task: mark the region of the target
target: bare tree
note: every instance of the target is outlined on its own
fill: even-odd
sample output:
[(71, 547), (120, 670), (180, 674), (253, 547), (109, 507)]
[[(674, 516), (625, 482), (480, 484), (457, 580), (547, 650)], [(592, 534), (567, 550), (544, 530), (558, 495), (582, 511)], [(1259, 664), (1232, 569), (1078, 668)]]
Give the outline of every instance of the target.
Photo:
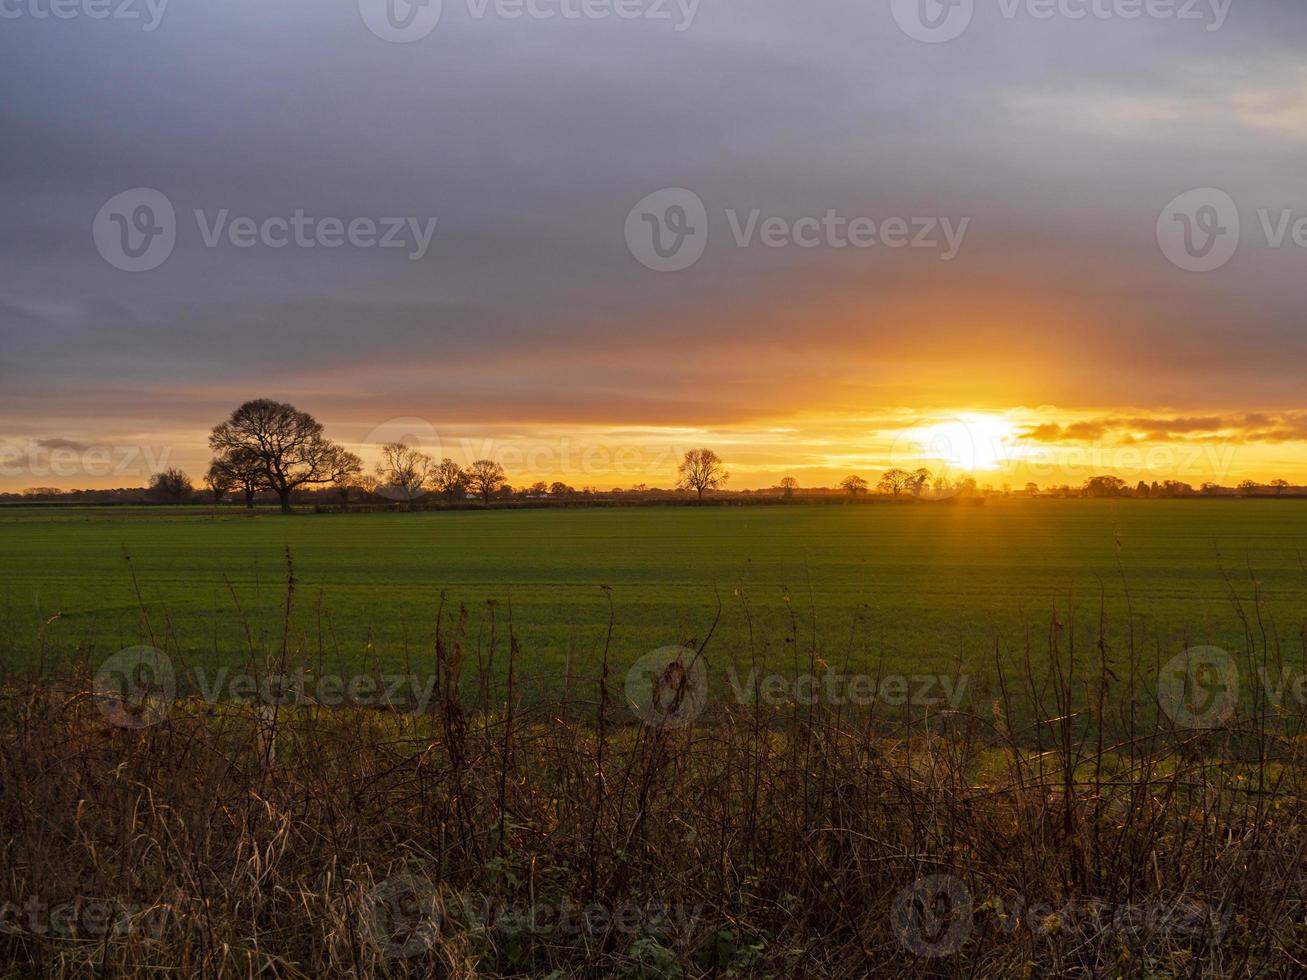
[(695, 491), (701, 503), (705, 490), (715, 490), (728, 481), (730, 475), (723, 469), (723, 461), (712, 450), (705, 448), (688, 450), (678, 468), (678, 489)]
[(236, 409), (228, 419), (214, 428), (209, 439), (210, 447), (218, 454), (240, 451), (252, 454), (260, 469), (266, 485), (279, 495), (282, 513), (291, 513), (290, 498), (292, 492), (303, 485), (333, 484), (350, 475), (357, 475), (363, 467), (359, 458), (323, 436), (323, 426), (310, 415), (289, 404), (265, 399), (248, 401)]
[(1289, 487), (1288, 481), (1282, 478), (1278, 478), (1271, 481), (1269, 485), (1275, 489), (1277, 497), (1281, 495), (1285, 489)]
[(786, 476), (781, 480), (779, 485), (785, 498), (790, 500), (794, 495), (795, 491), (799, 489), (799, 484), (796, 478), (790, 476)]
[(851, 496), (855, 497), (866, 493), (868, 488), (868, 482), (860, 476), (856, 475), (850, 475), (843, 479), (839, 485), (841, 489), (845, 490)]
[(430, 470), (429, 483), (432, 490), (448, 500), (453, 500), (463, 495), (468, 485), (468, 477), (461, 467), (451, 459), (444, 458)]
[(238, 488), (243, 492), (246, 509), (252, 509), (256, 493), (266, 486), (261, 463), (255, 454), (246, 450), (237, 449), (226, 452), (212, 460), (210, 464), (208, 480), (219, 479), (226, 483), (227, 489)]
[(887, 493), (897, 496), (910, 489), (913, 485), (913, 475), (899, 468), (893, 468), (883, 474), (878, 484), (878, 490), (882, 493)]
[(506, 476), (502, 465), (492, 460), (482, 459), (473, 462), (466, 472), (468, 486), (482, 497), (484, 503), (488, 503), (493, 495), (499, 492), (505, 485)]
[(211, 462), (204, 479), (206, 485), (213, 497), (214, 505), (222, 503), (223, 499), (231, 490), (234, 484), (234, 480), (231, 473), (226, 469), (216, 459)]
[(153, 495), (176, 504), (179, 504), (194, 492), (190, 477), (183, 471), (176, 468), (170, 468), (152, 476), (149, 490)]
[(430, 456), (401, 442), (385, 444), (381, 449), (381, 460), (375, 469), (379, 487), (376, 492), (385, 497), (402, 502), (411, 510), (414, 501), (425, 495), (427, 482), (435, 464)]
[(928, 469), (924, 468), (919, 468), (909, 474), (908, 481), (908, 488), (914, 496), (920, 496), (923, 492), (926, 486), (930, 483), (932, 475)]
[(1128, 484), (1120, 478), (1111, 475), (1092, 477), (1085, 482), (1083, 489), (1084, 495), (1090, 497), (1117, 497), (1126, 495), (1129, 489)]

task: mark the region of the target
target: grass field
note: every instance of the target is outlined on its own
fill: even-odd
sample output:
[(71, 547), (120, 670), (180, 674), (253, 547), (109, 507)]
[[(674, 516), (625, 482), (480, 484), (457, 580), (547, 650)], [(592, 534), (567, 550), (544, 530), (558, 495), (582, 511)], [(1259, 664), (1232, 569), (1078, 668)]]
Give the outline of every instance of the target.
[(1190, 644), (1214, 644), (1238, 651), (1249, 645), (1230, 596), (1263, 598), (1263, 626), (1298, 663), (1307, 579), (1299, 558), (1307, 543), (1307, 504), (1295, 501), (1039, 501), (991, 501), (984, 507), (890, 506), (564, 510), (348, 515), (248, 516), (238, 509), (7, 509), (0, 512), (0, 606), (8, 662), (30, 670), (42, 622), (47, 661), (104, 654), (153, 638), (191, 661), (232, 664), (245, 659), (251, 634), (258, 651), (280, 644), (288, 548), (298, 584), (292, 616), (291, 649), (297, 660), (337, 668), (427, 664), (441, 591), (469, 608), (468, 645), (502, 674), (509, 613), (521, 645), (524, 688), (555, 696), (574, 678), (591, 678), (607, 629), (611, 588), (615, 669), (660, 646), (705, 638), (721, 600), (722, 618), (708, 655), (710, 671), (750, 661), (751, 647), (761, 661), (781, 668), (808, 654), (815, 628), (817, 652), (831, 664), (899, 671), (991, 671), (996, 643), (1009, 656), (1047, 657), (1049, 621), (1055, 606), (1064, 625), (1060, 641), (1089, 653), (1098, 641), (1101, 605), (1114, 657), (1125, 656), (1132, 636), (1138, 656), (1164, 661)]
[[(1301, 668), (1307, 506), (1296, 502), (1043, 500), (984, 505), (732, 507), (290, 516), (195, 509), (0, 510), (3, 641), (13, 668), (48, 676), (0, 679), (0, 976), (185, 975), (712, 978), (918, 976), (1187, 978), (1301, 976), (1307, 948), (1301, 913), (1307, 890), (1307, 697), (1261, 700), (1248, 667)], [(356, 676), (396, 667), (443, 678), (428, 706), (413, 715), (311, 701), (283, 709), (253, 697), (172, 698), (157, 659), (132, 662), (130, 699), (58, 671), (68, 657), (91, 669), (139, 642), (161, 647), (175, 668), (215, 661), (262, 678), (302, 667)], [(818, 655), (843, 673), (969, 675), (973, 695), (959, 710), (856, 708), (826, 699), (729, 702), (721, 675), (757, 656), (795, 678), (806, 671), (815, 631)], [(711, 710), (669, 725), (674, 708), (635, 724), (622, 668), (657, 647), (706, 637), (721, 596), (721, 622), (707, 649)], [(1157, 667), (1191, 644), (1224, 645), (1238, 662), (1237, 704), (1225, 705), (1230, 675), (1212, 671), (1166, 696)], [(518, 647), (515, 696), (505, 698), (509, 603)], [(610, 684), (596, 685), (612, 600)], [(289, 631), (284, 628), (287, 548), (296, 572)], [(437, 651), (433, 642), (440, 590), (450, 595)], [(449, 624), (460, 602), (470, 610), (461, 641)], [(996, 644), (1004, 666), (1002, 688), (992, 684)]]

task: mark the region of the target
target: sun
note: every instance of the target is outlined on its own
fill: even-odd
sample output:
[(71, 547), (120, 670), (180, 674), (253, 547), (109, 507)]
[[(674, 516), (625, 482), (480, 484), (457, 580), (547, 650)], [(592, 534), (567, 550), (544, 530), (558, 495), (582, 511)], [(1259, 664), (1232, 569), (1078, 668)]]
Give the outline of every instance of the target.
[(1018, 427), (1004, 416), (984, 413), (961, 413), (956, 415), (906, 430), (901, 435), (907, 455), (913, 456), (924, 464), (935, 463), (948, 469), (974, 473), (996, 471), (1021, 453), (1017, 443)]

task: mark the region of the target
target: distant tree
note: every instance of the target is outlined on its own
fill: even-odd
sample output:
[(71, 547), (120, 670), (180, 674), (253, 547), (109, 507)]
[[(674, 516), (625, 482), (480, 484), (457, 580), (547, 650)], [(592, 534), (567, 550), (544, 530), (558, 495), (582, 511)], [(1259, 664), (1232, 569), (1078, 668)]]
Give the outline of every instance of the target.
[(1262, 487), (1256, 481), (1250, 480), (1244, 480), (1238, 484), (1238, 490), (1245, 496), (1249, 496)]
[(213, 497), (214, 504), (221, 504), (223, 499), (232, 489), (235, 483), (233, 475), (224, 467), (220, 465), (218, 460), (213, 460), (207, 469), (204, 480), (206, 485)]
[(293, 491), (307, 485), (336, 483), (347, 475), (360, 473), (362, 468), (360, 459), (323, 436), (323, 426), (310, 415), (289, 404), (266, 399), (258, 399), (245, 403), (236, 409), (228, 419), (214, 428), (209, 439), (210, 447), (219, 455), (234, 452), (250, 453), (256, 459), (266, 486), (277, 493), (283, 513), (291, 513), (290, 497)]
[(908, 490), (915, 496), (920, 496), (930, 481), (932, 475), (928, 469), (924, 468), (919, 468), (909, 474), (908, 483)]
[(1201, 493), (1205, 495), (1217, 495), (1222, 489), (1221, 485), (1215, 482), (1212, 482), (1204, 482), (1201, 486)]
[(1150, 490), (1148, 484), (1142, 480), (1140, 480), (1135, 489), (1135, 497), (1146, 498), (1150, 496)]
[(1276, 494), (1277, 496), (1281, 495), (1283, 491), (1289, 487), (1289, 483), (1286, 479), (1278, 478), (1271, 481), (1269, 485), (1276, 490)]
[(913, 485), (913, 475), (901, 469), (894, 468), (887, 471), (882, 475), (878, 484), (879, 492), (898, 496)]
[(558, 480), (549, 486), (549, 495), (556, 497), (565, 497), (573, 495), (575, 492), (574, 488)]
[(956, 495), (966, 497), (974, 496), (977, 492), (977, 483), (974, 478), (967, 476), (963, 476), (955, 480), (952, 486), (952, 490)]
[(855, 497), (866, 493), (868, 489), (868, 481), (862, 477), (857, 475), (849, 475), (840, 482), (839, 487), (851, 496)]
[(404, 503), (411, 511), (413, 502), (426, 494), (426, 487), (434, 462), (428, 455), (402, 442), (384, 444), (381, 448), (381, 458), (376, 468), (378, 491), (384, 497)]
[(544, 496), (548, 494), (548, 485), (543, 481), (537, 481), (528, 488), (526, 493), (536, 496)]
[(468, 485), (468, 476), (459, 465), (449, 458), (444, 458), (429, 471), (429, 483), (432, 490), (447, 500), (459, 499), (466, 492)]
[(1190, 484), (1172, 480), (1164, 480), (1160, 488), (1161, 495), (1165, 497), (1173, 497), (1188, 496), (1194, 494), (1194, 489)]
[(1033, 482), (1028, 482), (1025, 486), (1025, 493), (1029, 496), (1033, 497), (1038, 495), (1039, 489), (1037, 484)]
[(790, 476), (786, 476), (781, 480), (779, 485), (785, 498), (790, 499), (799, 488), (799, 484), (796, 478)]
[(722, 460), (711, 450), (704, 447), (687, 451), (678, 467), (678, 490), (694, 490), (697, 494), (697, 499), (701, 502), (705, 491), (717, 489), (729, 479), (729, 475), (724, 469)]
[(362, 475), (346, 474), (333, 483), (333, 487), (342, 505), (349, 505), (356, 494), (361, 497), (374, 493), (378, 485), (375, 477)]
[(253, 453), (244, 449), (233, 449), (223, 453), (211, 460), (209, 474), (219, 476), (227, 482), (229, 488), (242, 490), (247, 509), (252, 509), (256, 493), (266, 487), (263, 467), (258, 457)]
[(1115, 497), (1122, 496), (1128, 491), (1128, 485), (1121, 478), (1109, 475), (1092, 477), (1085, 482), (1083, 489), (1084, 495), (1091, 497)]
[(150, 493), (154, 496), (178, 505), (193, 494), (193, 487), (189, 476), (182, 470), (175, 468), (170, 468), (153, 475), (150, 484)]
[(488, 503), (492, 496), (500, 492), (505, 486), (506, 475), (502, 465), (492, 460), (483, 459), (473, 462), (466, 472), (467, 486), (482, 497), (483, 502)]

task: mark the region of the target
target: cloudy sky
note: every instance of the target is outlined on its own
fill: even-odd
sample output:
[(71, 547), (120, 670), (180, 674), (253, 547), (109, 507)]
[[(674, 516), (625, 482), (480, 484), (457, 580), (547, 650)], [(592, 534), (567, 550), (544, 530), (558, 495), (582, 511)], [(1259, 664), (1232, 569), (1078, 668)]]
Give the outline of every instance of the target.
[(727, 457), (737, 487), (768, 486), (789, 472), (812, 485), (935, 454), (956, 468), (997, 472), (998, 461), (1040, 459), (1039, 483), (1085, 476), (1080, 467), (1201, 478), (1307, 479), (1303, 274), (1307, 269), (1307, 7), (1296, 0), (819, 0), (452, 0), (413, 7), (404, 0), (0, 0), (0, 487), (139, 485), (160, 457), (202, 474), (207, 430), (246, 397), (291, 400), (364, 455), (387, 436), (409, 433), (443, 456), (502, 456), (514, 481), (561, 476), (578, 485), (670, 484), (676, 451), (706, 443)]

